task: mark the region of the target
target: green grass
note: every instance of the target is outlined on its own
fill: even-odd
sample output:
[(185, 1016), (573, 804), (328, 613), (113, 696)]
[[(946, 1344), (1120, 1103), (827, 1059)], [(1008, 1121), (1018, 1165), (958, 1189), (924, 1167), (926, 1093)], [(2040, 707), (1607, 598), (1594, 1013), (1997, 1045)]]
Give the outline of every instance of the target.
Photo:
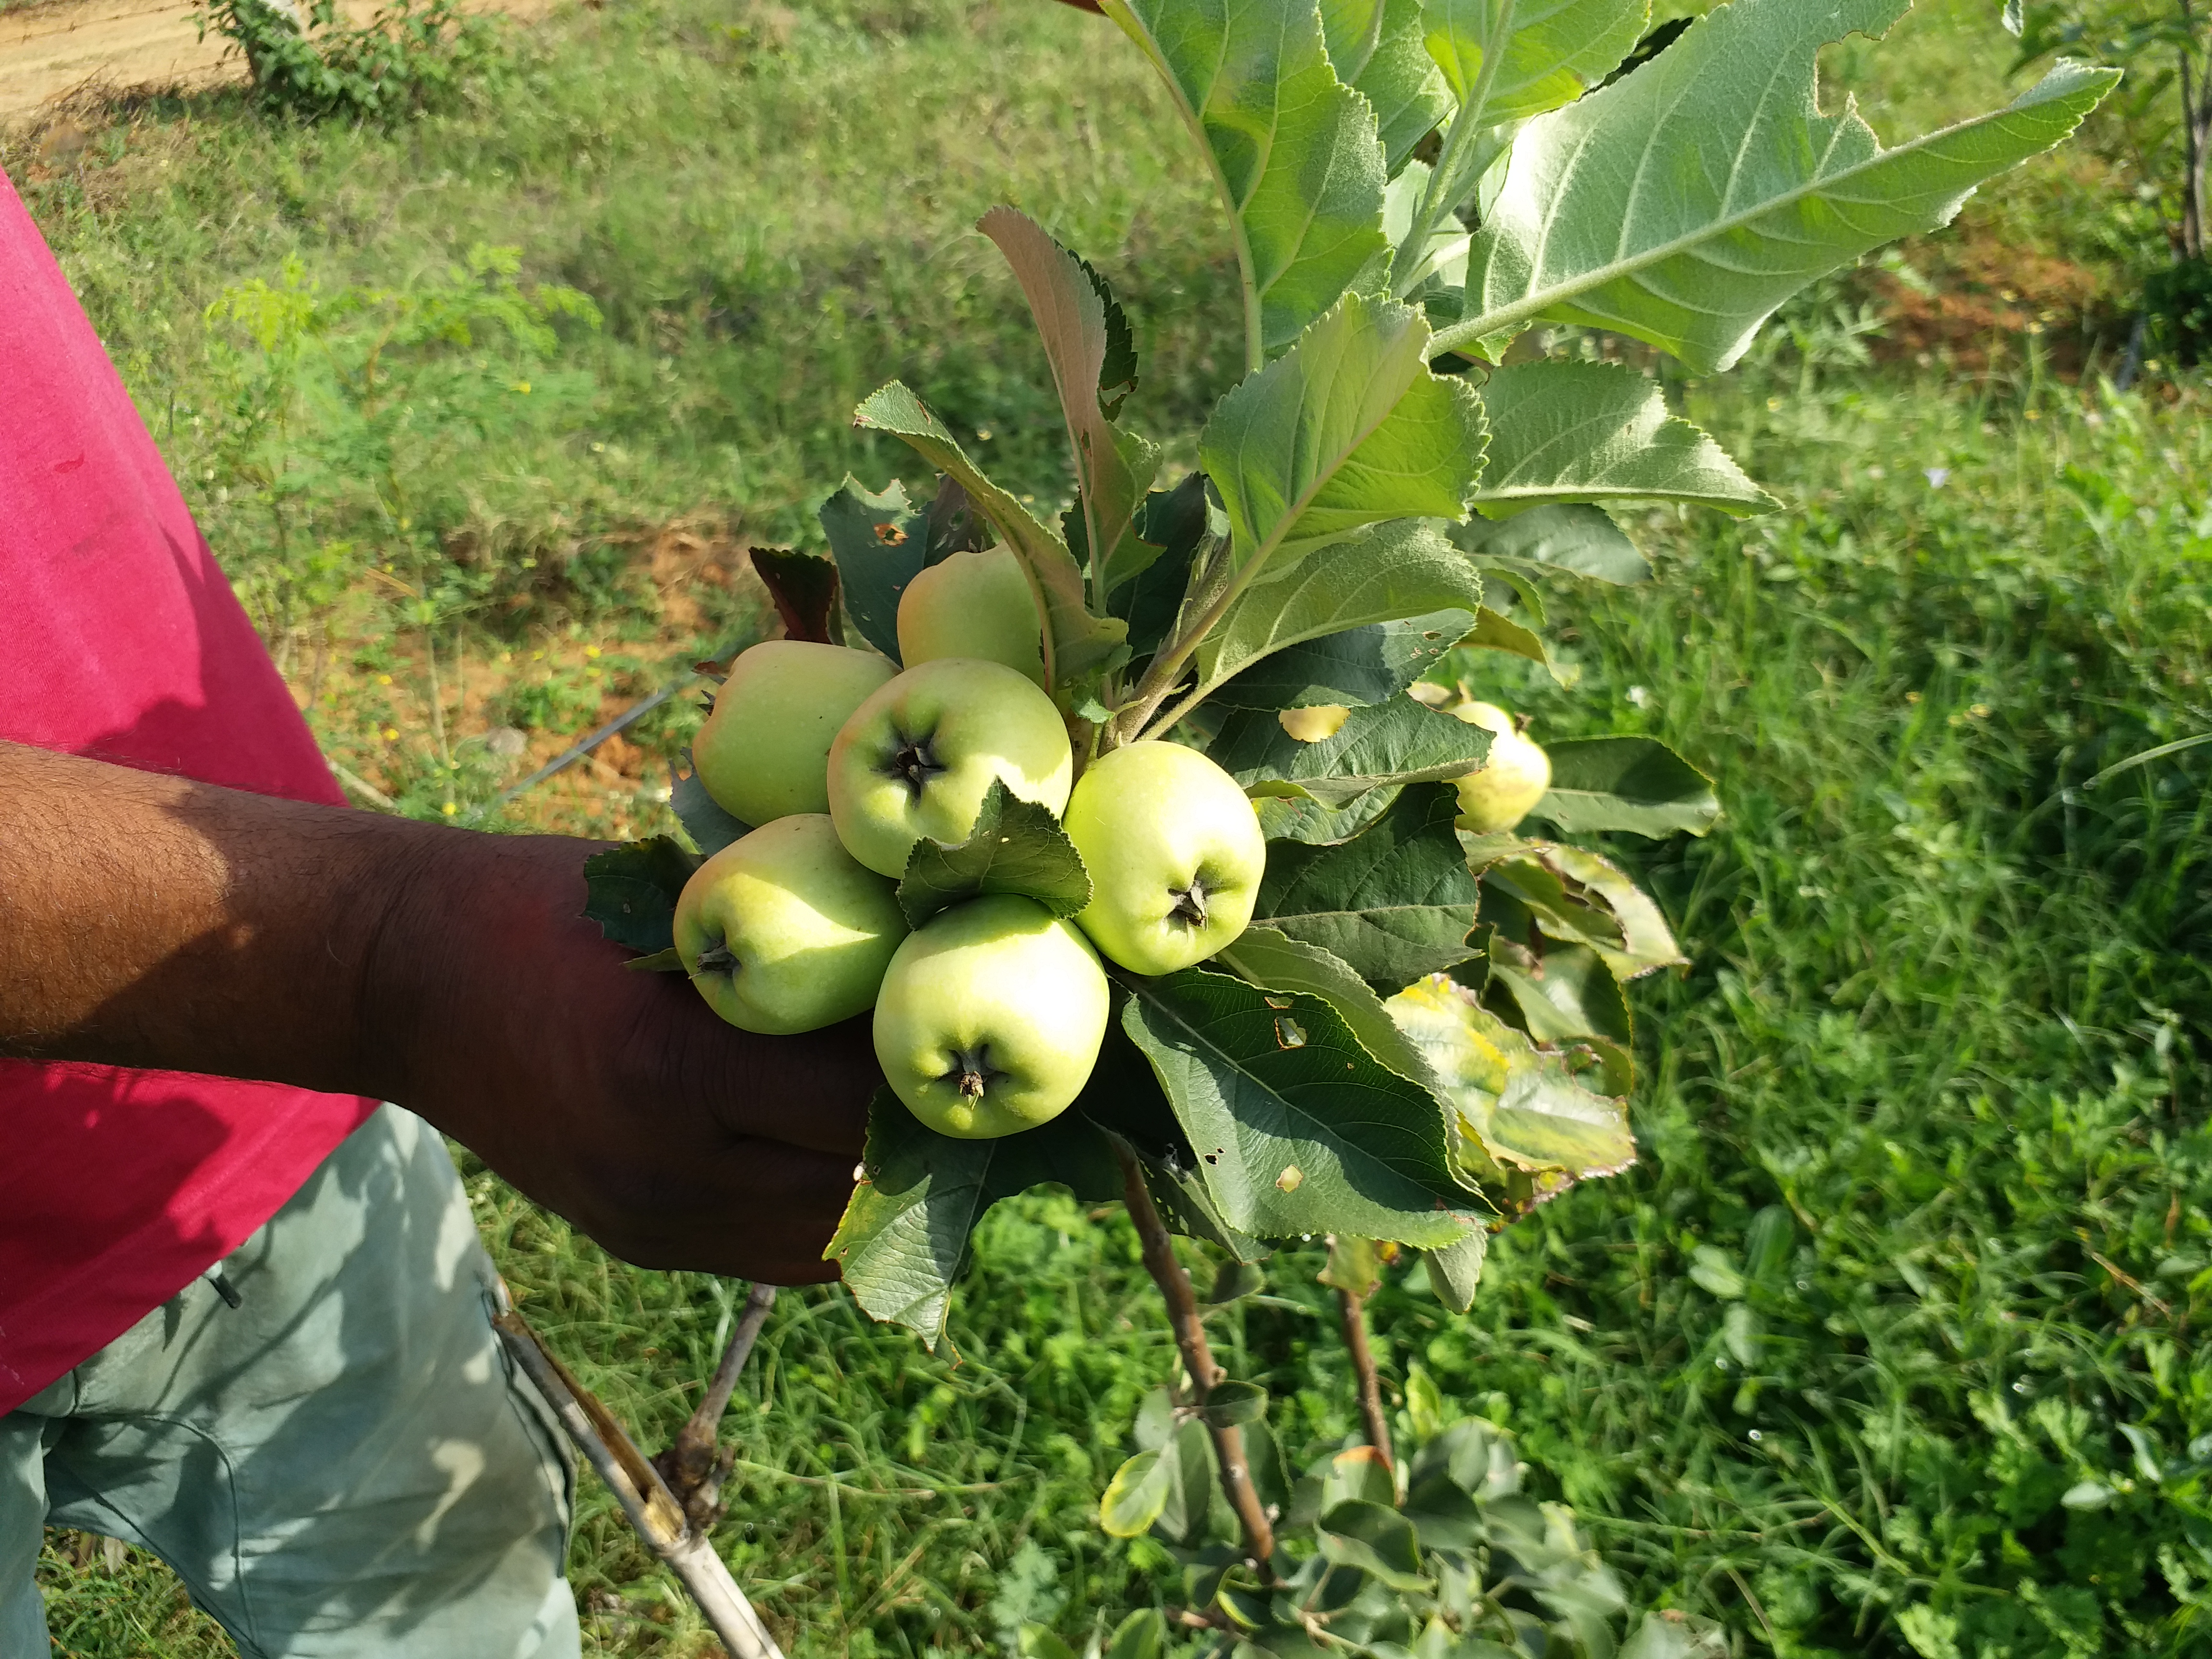
[[(1559, 1200), (1502, 1237), (1471, 1317), (1394, 1285), (1375, 1308), (1388, 1382), (1424, 1368), (1453, 1406), (1514, 1426), (1545, 1490), (1569, 1498), (1644, 1598), (1721, 1618), (1744, 1653), (2035, 1656), (2201, 1653), (2210, 1641), (2212, 1382), (2192, 1357), (2212, 1304), (2212, 1147), (2204, 1129), (2212, 979), (2211, 749), (2091, 782), (2104, 767), (2212, 723), (2212, 428), (2203, 392), (2103, 400), (2011, 356), (1976, 378), (1853, 362), (1844, 289), (1798, 307), (1787, 345), (1688, 402), (1791, 507), (1750, 526), (1658, 514), (1634, 529), (1661, 564), (1656, 586), (1555, 596), (1571, 695), (1488, 659), (1471, 666), (1548, 732), (1650, 730), (1715, 772), (1729, 816), (1705, 841), (1613, 848), (1658, 893), (1697, 965), (1641, 993), (1638, 1169)], [(1015, 199), (1103, 264), (1132, 306), (1151, 377), (1133, 409), (1160, 434), (1188, 430), (1234, 371), (1231, 302), (1210, 209), (1148, 82), (1109, 31), (1049, 6), (895, 0), (784, 12), (668, 0), (562, 16), (465, 106), (392, 132), (269, 125), (224, 94), (119, 110), (77, 167), (26, 192), (337, 757), (423, 813), (476, 806), (507, 775), (481, 739), (497, 720), (532, 726), (541, 748), (763, 622), (751, 589), (659, 585), (672, 521), (714, 545), (809, 538), (808, 507), (849, 468), (875, 484), (906, 463), (847, 426), (851, 404), (893, 374), (923, 390), (1014, 486), (1054, 501), (1066, 488), (1042, 371), (1012, 289), (968, 225), (993, 200)], [(1066, 1629), (1173, 1590), (1157, 1552), (1105, 1543), (1090, 1518), (1141, 1396), (1171, 1364), (1124, 1222), (1041, 1195), (994, 1213), (955, 1315), (956, 1366), (868, 1323), (834, 1290), (781, 1304), (732, 1413), (741, 1462), (724, 1545), (795, 1656), (995, 1653), (1017, 1614)], [(520, 247), (524, 281), (574, 285), (604, 318), (532, 354), (495, 327), (392, 364), (413, 414), (386, 420), (314, 368), (274, 450), (258, 438), (267, 363), (201, 321), (210, 301), (295, 256), (322, 290), (453, 288), (442, 274), (477, 243)], [(532, 1321), (652, 1444), (679, 1423), (732, 1310), (727, 1285), (622, 1267), (474, 1172), (480, 1217)], [(1293, 1449), (1328, 1446), (1352, 1430), (1344, 1364), (1304, 1255), (1220, 1328), (1237, 1373), (1268, 1381)], [(55, 1544), (46, 1572), (58, 1645), (87, 1657), (226, 1652), (157, 1566)], [(589, 1483), (571, 1563), (594, 1652), (696, 1656), (708, 1640)], [(1924, 119), (1988, 68), (1987, 16), (1962, 0), (1927, 20), (1928, 54), (1906, 75), (1845, 49), (1885, 133)], [(2076, 172), (2046, 167), (1973, 210), (1972, 225), (2064, 252), (2097, 246)], [(641, 767), (526, 799), (514, 822), (639, 830), (653, 821)], [(680, 748), (680, 720), (637, 745)]]

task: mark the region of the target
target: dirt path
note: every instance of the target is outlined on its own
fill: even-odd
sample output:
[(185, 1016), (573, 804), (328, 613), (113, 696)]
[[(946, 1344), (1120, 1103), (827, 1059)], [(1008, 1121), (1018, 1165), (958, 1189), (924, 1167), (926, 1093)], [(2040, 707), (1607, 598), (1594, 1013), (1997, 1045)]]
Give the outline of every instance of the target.
[[(200, 85), (245, 77), (244, 60), (228, 40), (212, 33), (204, 41), (198, 37), (191, 4), (173, 0), (66, 0), (0, 13), (0, 123), (19, 121), (54, 100), (89, 83), (123, 88), (143, 85)], [(544, 15), (550, 0), (520, 0), (519, 3), (466, 5), (467, 9), (497, 9), (526, 19)], [(376, 10), (376, 0), (347, 0), (342, 9), (356, 21), (366, 21)]]

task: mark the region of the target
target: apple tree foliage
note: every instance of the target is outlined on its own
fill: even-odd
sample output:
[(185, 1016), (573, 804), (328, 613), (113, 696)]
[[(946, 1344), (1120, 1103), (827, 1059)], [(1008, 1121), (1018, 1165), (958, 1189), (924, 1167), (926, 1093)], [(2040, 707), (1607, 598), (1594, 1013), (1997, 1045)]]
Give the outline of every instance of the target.
[[(1455, 824), (1450, 781), (1483, 763), (1490, 735), (1407, 694), (1455, 646), (1547, 661), (1540, 582), (1556, 578), (1631, 585), (1652, 574), (1611, 508), (1665, 502), (1752, 515), (1778, 504), (1635, 368), (1547, 351), (1552, 328), (1610, 331), (1709, 374), (1727, 369), (1793, 292), (1895, 238), (1946, 224), (1980, 181), (2062, 141), (2111, 87), (2112, 72), (2063, 62), (2009, 106), (1887, 149), (1850, 104), (1824, 113), (1816, 95), (1816, 54), (1850, 33), (1883, 33), (1910, 0), (1730, 0), (1650, 50), (1648, 0), (1101, 0), (1104, 11), (1152, 64), (1212, 173), (1242, 287), (1244, 377), (1215, 407), (1180, 478), (1133, 422), (1142, 384), (1133, 334), (1102, 270), (1006, 206), (981, 218), (1031, 309), (1067, 428), (1075, 497), (1055, 520), (994, 483), (916, 392), (894, 381), (859, 406), (858, 424), (900, 437), (940, 477), (930, 501), (847, 480), (821, 509), (836, 575), (836, 624), (896, 660), (896, 600), (907, 580), (949, 552), (998, 541), (1018, 555), (1042, 617), (1048, 678), (1085, 757), (1145, 737), (1201, 745), (1255, 800), (1271, 846), (1254, 926), (1213, 961), (1156, 979), (1112, 969), (1116, 1012), (1090, 1087), (1060, 1119), (997, 1142), (939, 1137), (884, 1093), (872, 1117), (862, 1181), (830, 1249), (860, 1304), (939, 1344), (973, 1227), (993, 1202), (1045, 1182), (1109, 1201), (1133, 1175), (1169, 1228), (1208, 1242), (1247, 1271), (1281, 1242), (1329, 1237), (1338, 1258), (1419, 1251), (1443, 1301), (1468, 1306), (1490, 1232), (1566, 1188), (1633, 1162), (1631, 981), (1683, 959), (1658, 907), (1579, 835), (1703, 833), (1720, 810), (1707, 778), (1649, 738), (1557, 742), (1536, 832), (1473, 835)], [(1103, 1504), (1109, 1531), (1158, 1534), (1189, 1563), (1193, 1604), (1236, 1653), (1449, 1653), (1482, 1607), (1489, 1652), (1609, 1651), (1589, 1626), (1620, 1605), (1566, 1522), (1518, 1497), (1493, 1443), (1467, 1425), (1433, 1437), (1394, 1476), (1354, 1461), (1285, 1481), (1255, 1385), (1194, 1378), (1195, 1405), (1160, 1406)], [(916, 918), (977, 890), (1024, 890), (1071, 915), (1089, 880), (1049, 813), (999, 800), (968, 848), (919, 848), (900, 898)], [(640, 847), (603, 858), (594, 905), (640, 951), (665, 944), (659, 909), (682, 854)], [(1236, 1547), (1217, 1488), (1223, 1426), (1239, 1429), (1253, 1482), (1313, 1548), (1270, 1563)], [(819, 569), (770, 577), (788, 625), (825, 626)], [(690, 786), (676, 803), (701, 853), (738, 832)], [(1304, 742), (1279, 716), (1317, 704), (1348, 711), (1331, 736)], [(1653, 1654), (1696, 1651), (1692, 1633), (1650, 1622), (1634, 1640)]]

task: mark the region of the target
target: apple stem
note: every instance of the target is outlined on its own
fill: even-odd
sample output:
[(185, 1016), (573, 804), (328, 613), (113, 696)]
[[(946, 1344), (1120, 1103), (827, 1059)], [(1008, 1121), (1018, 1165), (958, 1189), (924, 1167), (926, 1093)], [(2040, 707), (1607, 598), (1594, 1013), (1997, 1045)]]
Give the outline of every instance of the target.
[[(1211, 1389), (1226, 1376), (1213, 1359), (1190, 1280), (1174, 1253), (1172, 1242), (1146, 1183), (1142, 1165), (1133, 1152), (1117, 1143), (1115, 1150), (1123, 1172), (1126, 1205), (1142, 1243), (1142, 1261), (1165, 1299), (1176, 1340), (1192, 1386), (1194, 1407), (1203, 1408)], [(1243, 1529), (1247, 1554), (1265, 1585), (1279, 1583), (1273, 1564), (1274, 1540), (1272, 1522), (1253, 1485), (1240, 1427), (1207, 1425), (1216, 1450), (1222, 1488)]]
[(734, 970), (738, 964), (738, 958), (728, 947), (726, 942), (718, 942), (700, 952), (696, 959), (696, 972), (720, 972)]
[(945, 769), (936, 763), (927, 738), (915, 738), (904, 741), (893, 756), (892, 771), (904, 781), (917, 799), (921, 797), (930, 777)]

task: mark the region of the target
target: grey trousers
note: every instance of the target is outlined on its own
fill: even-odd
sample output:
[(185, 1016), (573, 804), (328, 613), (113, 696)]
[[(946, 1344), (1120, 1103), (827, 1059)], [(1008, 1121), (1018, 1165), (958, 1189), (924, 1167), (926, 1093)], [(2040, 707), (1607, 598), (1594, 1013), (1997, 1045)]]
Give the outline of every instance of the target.
[(120, 1539), (160, 1555), (252, 1659), (576, 1659), (578, 1620), (562, 1570), (574, 1475), (557, 1429), (535, 1391), (512, 1370), (490, 1326), (493, 1275), (451, 1159), (438, 1136), (411, 1115), (386, 1106), (346, 1140), (283, 1209), (222, 1265), (238, 1306), (200, 1279), (69, 1375), (0, 1420), (0, 1659), (47, 1659), (50, 1649), (33, 1571), (44, 1525), (74, 1527)]

